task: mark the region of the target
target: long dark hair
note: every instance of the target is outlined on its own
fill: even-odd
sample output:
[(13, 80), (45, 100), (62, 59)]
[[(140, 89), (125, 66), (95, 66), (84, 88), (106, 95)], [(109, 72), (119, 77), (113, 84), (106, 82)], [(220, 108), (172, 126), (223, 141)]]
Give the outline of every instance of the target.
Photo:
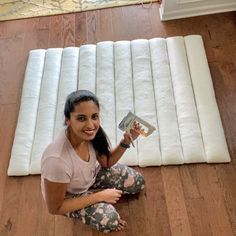
[[(75, 105), (77, 105), (81, 102), (88, 101), (92, 101), (96, 104), (98, 108), (100, 108), (98, 99), (95, 94), (87, 90), (77, 90), (68, 95), (65, 104), (64, 111), (65, 119), (70, 119), (70, 113), (74, 111)], [(110, 156), (111, 148), (110, 142), (105, 132), (102, 128), (101, 126), (100, 126), (96, 135), (94, 139), (92, 140), (91, 141), (95, 150), (96, 150), (99, 155), (105, 155), (108, 157)], [(66, 125), (66, 120), (65, 123)]]

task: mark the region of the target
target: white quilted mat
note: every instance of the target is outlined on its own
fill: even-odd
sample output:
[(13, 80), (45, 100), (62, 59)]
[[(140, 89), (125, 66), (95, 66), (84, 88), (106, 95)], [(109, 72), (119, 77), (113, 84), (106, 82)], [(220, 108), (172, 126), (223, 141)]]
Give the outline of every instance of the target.
[(77, 89), (88, 89), (95, 93), (100, 100), (102, 125), (114, 146), (122, 137), (122, 133), (118, 128), (119, 123), (129, 110), (156, 127), (156, 131), (147, 138), (141, 137), (136, 142), (135, 148), (130, 148), (119, 161), (128, 165), (151, 166), (205, 162), (212, 163), (229, 162), (230, 158), (218, 109), (215, 98), (212, 81), (201, 35), (192, 35), (184, 37), (156, 38), (148, 40), (143, 39), (113, 42), (109, 41), (97, 43), (96, 45), (85, 45), (78, 47), (40, 49), (30, 51), (25, 77), (17, 126), (8, 171), (9, 176), (16, 176), (40, 173), (40, 162), (42, 153), (45, 148), (63, 126), (63, 109), (66, 96), (71, 92)]

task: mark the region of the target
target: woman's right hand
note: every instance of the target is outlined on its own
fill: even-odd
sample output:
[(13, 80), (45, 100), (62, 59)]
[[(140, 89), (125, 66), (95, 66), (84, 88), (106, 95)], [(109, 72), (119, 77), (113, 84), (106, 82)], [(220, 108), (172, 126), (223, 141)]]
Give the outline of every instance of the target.
[(99, 192), (97, 192), (99, 199), (99, 201), (101, 201), (114, 204), (115, 203), (119, 200), (122, 194), (122, 191), (114, 188), (112, 189), (106, 189)]

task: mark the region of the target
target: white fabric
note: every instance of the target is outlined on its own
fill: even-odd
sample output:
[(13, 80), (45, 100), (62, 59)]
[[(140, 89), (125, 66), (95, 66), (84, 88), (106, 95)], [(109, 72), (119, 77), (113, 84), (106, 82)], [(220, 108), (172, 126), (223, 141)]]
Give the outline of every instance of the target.
[(121, 159), (120, 162), (130, 165), (148, 166), (204, 162), (214, 163), (223, 162), (229, 162), (230, 158), (218, 109), (204, 47), (201, 36), (196, 35), (182, 37), (156, 38), (148, 40), (140, 39), (131, 41), (101, 42), (95, 45), (84, 45), (79, 48), (75, 47), (40, 50), (32, 50), (29, 55), (25, 76), (18, 120), (8, 171), (8, 175), (40, 174), (40, 160), (43, 151), (63, 126), (64, 119), (63, 114), (63, 109), (66, 97), (71, 91), (78, 89), (87, 89), (97, 94), (100, 101), (102, 125), (114, 145), (120, 141), (123, 134), (117, 127), (119, 123), (129, 110), (133, 112), (156, 127), (155, 132), (146, 138), (140, 137), (135, 143), (135, 148), (130, 148)]
[(169, 55), (170, 67), (171, 71), (174, 95), (176, 106), (177, 117), (179, 126), (180, 137), (182, 145), (183, 154), (184, 162), (186, 163), (199, 162), (203, 162), (205, 159), (203, 144), (201, 134), (195, 102), (191, 79), (189, 71), (188, 63), (185, 48), (184, 37), (173, 37), (171, 38), (167, 38), (167, 48)]
[[(120, 41), (114, 43), (114, 53), (115, 63), (115, 88), (116, 110), (116, 123), (117, 141), (121, 140), (123, 137), (123, 133), (118, 127), (119, 122), (123, 119), (123, 117), (127, 115), (129, 111), (134, 112), (134, 99), (133, 86), (132, 67), (131, 54), (130, 41)], [(122, 156), (120, 162), (124, 162), (128, 165), (138, 165), (137, 147), (137, 143), (135, 142), (135, 148), (132, 148)], [(125, 90), (124, 88), (125, 85)]]
[(67, 95), (76, 90), (77, 88), (78, 67), (79, 61), (79, 48), (73, 47), (69, 47), (64, 49), (62, 53), (61, 66), (60, 79), (58, 87), (58, 94), (56, 110), (55, 122), (54, 131), (54, 138), (55, 138), (62, 128), (64, 123), (64, 105)]
[(58, 87), (60, 75), (61, 61), (62, 49), (53, 48), (55, 49), (48, 49), (45, 56), (44, 72), (42, 78), (38, 108), (34, 139), (32, 150), (31, 157), (33, 157), (30, 161), (30, 174), (38, 174), (38, 167), (40, 166), (42, 154), (45, 147), (51, 142), (53, 138), (54, 124), (56, 112), (57, 97)]
[(132, 57), (133, 77), (134, 99), (134, 111), (136, 115), (141, 117), (145, 120), (157, 128), (153, 133), (147, 138), (141, 136), (138, 141), (138, 158), (140, 166), (161, 165), (161, 159), (159, 147), (158, 125), (157, 123), (155, 103), (155, 97), (153, 87), (152, 75), (150, 55), (149, 44), (148, 40), (141, 39), (139, 40), (135, 40), (131, 42)]
[(8, 171), (8, 176), (21, 175), (28, 175), (30, 170), (29, 169), (30, 165), (32, 145), (33, 145), (35, 134), (35, 128), (37, 117), (37, 112), (39, 100), (41, 84), (41, 79), (43, 75), (44, 64), (45, 54), (45, 50), (34, 50), (29, 53), (28, 63), (26, 68), (25, 77), (22, 94), (21, 103), (15, 135)]
[(199, 118), (206, 155), (206, 161), (210, 163), (219, 162), (229, 162), (230, 158), (224, 133), (218, 108), (216, 101), (211, 77), (204, 48), (203, 42), (201, 36), (189, 36), (185, 37), (186, 51), (187, 53), (190, 70), (195, 96)]
[(166, 40), (160, 38), (158, 39), (150, 39), (151, 59), (152, 63), (153, 79), (155, 94), (155, 98), (157, 114), (157, 118), (159, 125), (159, 130), (160, 142), (162, 157), (162, 164), (180, 164), (184, 163), (182, 152), (181, 140), (180, 139), (178, 123), (174, 96), (170, 70), (169, 59), (167, 49)]

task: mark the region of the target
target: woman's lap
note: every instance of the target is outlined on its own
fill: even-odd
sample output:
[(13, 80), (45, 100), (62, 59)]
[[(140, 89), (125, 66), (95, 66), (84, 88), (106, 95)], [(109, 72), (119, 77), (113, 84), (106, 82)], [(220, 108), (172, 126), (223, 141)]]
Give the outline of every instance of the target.
[(116, 188), (123, 191), (124, 194), (134, 194), (140, 192), (144, 187), (144, 183), (145, 183), (144, 179), (140, 173), (133, 169), (125, 165), (118, 163), (117, 164), (113, 166), (110, 168), (102, 168), (97, 175), (95, 183), (92, 187), (93, 188), (103, 189), (106, 188)]
[[(93, 193), (93, 189), (97, 189), (116, 188), (122, 190), (124, 194), (134, 194), (140, 192), (144, 187), (144, 180), (141, 174), (136, 171), (128, 166), (117, 163), (117, 164), (110, 168), (102, 168), (97, 175), (96, 180), (90, 191), (87, 194)], [(87, 224), (96, 229), (103, 232), (107, 232), (114, 231), (117, 227), (119, 225), (119, 221), (120, 217), (113, 205), (107, 203), (101, 202), (92, 205), (80, 210), (74, 212), (68, 213), (69, 217), (76, 218), (82, 218), (83, 223)]]

